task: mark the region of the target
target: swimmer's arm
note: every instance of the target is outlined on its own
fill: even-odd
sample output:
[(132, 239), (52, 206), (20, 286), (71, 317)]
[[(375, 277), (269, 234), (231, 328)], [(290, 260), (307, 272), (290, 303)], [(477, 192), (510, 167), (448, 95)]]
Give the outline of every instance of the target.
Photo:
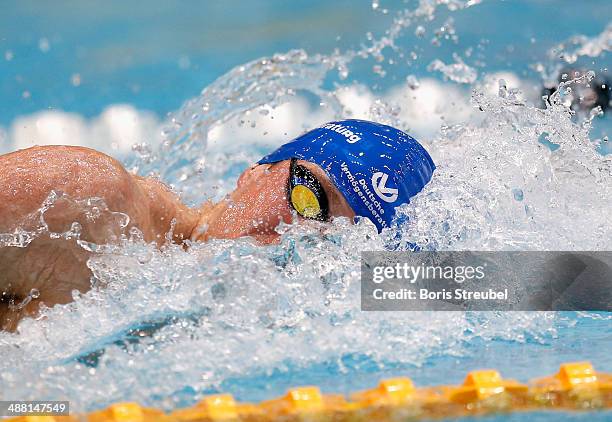
[(151, 225), (151, 237), (155, 237), (156, 242), (160, 245), (165, 242), (166, 235), (172, 229), (172, 240), (177, 243), (181, 243), (185, 240), (190, 238), (192, 232), (200, 217), (201, 210), (192, 209), (183, 204), (177, 195), (161, 182), (152, 178), (148, 178), (132, 175), (132, 177), (143, 194), (147, 199)]
[[(157, 180), (132, 175), (116, 160), (109, 156), (88, 148), (61, 146), (46, 146), (29, 148), (0, 156), (0, 234), (7, 233), (9, 240), (16, 229), (38, 232), (42, 221), (50, 232), (65, 233), (77, 222), (80, 228), (79, 239), (97, 244), (115, 243), (121, 233), (127, 234), (133, 226), (142, 232), (145, 241), (163, 245), (174, 219), (173, 241), (180, 242), (189, 237), (199, 218), (199, 211), (185, 206), (173, 192)], [(0, 245), (0, 329), (14, 330), (22, 317), (36, 315), (39, 305), (51, 306), (73, 301), (73, 289), (85, 293), (91, 288), (88, 260), (91, 254), (71, 237), (52, 237), (45, 230), (21, 247)], [(83, 205), (91, 198), (101, 198), (109, 211), (103, 210), (95, 217), (88, 216), (89, 205)], [(54, 191), (60, 197), (40, 215), (41, 207)], [(129, 217), (129, 227), (121, 228), (115, 214), (122, 213)], [(26, 300), (34, 288), (39, 298), (30, 301)]]

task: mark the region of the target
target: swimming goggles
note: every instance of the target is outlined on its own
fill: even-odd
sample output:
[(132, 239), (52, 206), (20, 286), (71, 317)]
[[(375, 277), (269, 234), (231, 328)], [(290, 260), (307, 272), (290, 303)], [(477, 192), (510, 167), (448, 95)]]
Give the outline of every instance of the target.
[(314, 175), (305, 167), (297, 164), (297, 159), (292, 158), (290, 162), (290, 174), (288, 184), (288, 196), (291, 206), (303, 217), (323, 221), (327, 221), (329, 212), (327, 196), (320, 183)]

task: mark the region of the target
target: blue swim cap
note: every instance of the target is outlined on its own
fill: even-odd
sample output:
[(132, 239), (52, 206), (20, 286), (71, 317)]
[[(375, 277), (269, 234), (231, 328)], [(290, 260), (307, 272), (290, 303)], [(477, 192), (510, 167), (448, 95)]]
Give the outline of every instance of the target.
[(435, 166), (427, 151), (412, 137), (399, 130), (389, 126), (362, 120), (349, 119), (326, 124), (302, 135), (261, 159), (257, 164), (265, 164), (295, 158), (311, 162), (320, 166), (343, 195), (357, 216), (368, 217), (377, 227), (379, 232), (384, 228), (390, 226), (397, 206), (409, 202), (410, 198), (418, 193), (431, 179)]

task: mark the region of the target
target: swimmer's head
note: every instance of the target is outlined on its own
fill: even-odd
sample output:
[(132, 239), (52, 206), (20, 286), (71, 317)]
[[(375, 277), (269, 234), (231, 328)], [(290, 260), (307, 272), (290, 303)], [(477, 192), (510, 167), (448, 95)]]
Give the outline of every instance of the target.
[(278, 236), (275, 229), (281, 221), (289, 223), (295, 218), (328, 221), (336, 217), (364, 217), (372, 221), (380, 231), (392, 224), (396, 207), (409, 202), (431, 179), (435, 166), (427, 151), (413, 138), (401, 131), (389, 126), (360, 120), (345, 120), (326, 124), (305, 134), (282, 146), (259, 161), (241, 175), (236, 189), (225, 200), (205, 211), (203, 220), (191, 237), (195, 239), (220, 238), (233, 238), (249, 235), (264, 243), (274, 241)]

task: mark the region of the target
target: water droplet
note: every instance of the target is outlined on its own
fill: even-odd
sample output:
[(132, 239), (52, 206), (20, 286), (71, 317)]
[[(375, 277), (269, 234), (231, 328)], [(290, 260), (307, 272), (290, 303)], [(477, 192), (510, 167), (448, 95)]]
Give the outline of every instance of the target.
[(71, 84), (75, 87), (77, 87), (81, 85), (81, 78), (80, 74), (76, 73), (73, 73), (71, 77)]
[(50, 44), (48, 39), (44, 37), (40, 39), (39, 38), (38, 46), (41, 52), (46, 53), (50, 50)]
[(503, 79), (499, 79), (498, 82), (498, 96), (501, 98), (507, 98), (508, 94), (507, 84), (505, 80)]
[(372, 69), (374, 73), (380, 76), (380, 77), (384, 77), (386, 74), (386, 72), (381, 65), (374, 65)]
[(179, 58), (178, 63), (179, 68), (183, 70), (189, 69), (191, 65), (191, 62), (189, 57), (184, 55)]
[(524, 197), (523, 189), (515, 188), (511, 190), (513, 191), (512, 192), (513, 196), (516, 201), (523, 201)]
[(416, 76), (414, 75), (408, 75), (406, 79), (408, 85), (410, 89), (415, 90), (419, 88), (420, 87), (420, 83)]

